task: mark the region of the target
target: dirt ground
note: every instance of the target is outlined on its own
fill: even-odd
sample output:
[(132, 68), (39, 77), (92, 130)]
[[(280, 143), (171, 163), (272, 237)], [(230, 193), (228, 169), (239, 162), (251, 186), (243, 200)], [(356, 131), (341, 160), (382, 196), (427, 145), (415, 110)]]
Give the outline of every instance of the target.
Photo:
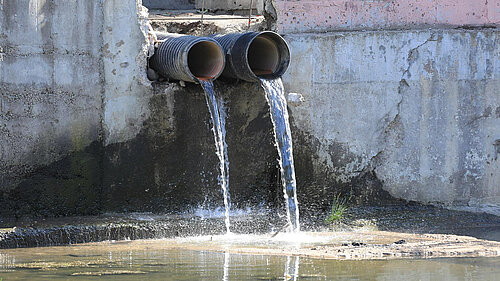
[[(188, 237), (182, 238), (124, 241), (110, 241), (66, 246), (65, 251), (69, 252), (95, 248), (108, 252), (142, 250), (151, 251), (179, 249), (202, 251), (225, 252), (235, 254), (266, 255), (293, 256), (313, 258), (347, 260), (356, 260), (414, 258), (474, 257), (500, 257), (500, 242), (490, 241), (464, 236), (437, 234), (415, 234), (381, 231), (362, 230), (354, 232), (304, 232), (292, 234), (288, 233), (281, 233), (274, 237), (270, 234), (251, 235), (239, 234)], [(12, 253), (25, 251), (46, 253), (61, 247), (38, 247), (40, 248), (0, 250)]]
[[(357, 232), (310, 232), (297, 234), (295, 238), (293, 234), (286, 234), (272, 238), (263, 236), (255, 237), (246, 237), (234, 238), (222, 236), (211, 237), (207, 236), (185, 240), (169, 240), (168, 247), (180, 248), (192, 250), (207, 250), (240, 254), (298, 256), (303, 257), (327, 259), (356, 260), (406, 258), (432, 258), (455, 257), (489, 257), (500, 256), (500, 242), (490, 241), (464, 236), (437, 234), (415, 234), (381, 231), (361, 231)], [(143, 243), (147, 247), (155, 247), (155, 242), (145, 240), (138, 243)], [(236, 243), (236, 239), (241, 239)]]

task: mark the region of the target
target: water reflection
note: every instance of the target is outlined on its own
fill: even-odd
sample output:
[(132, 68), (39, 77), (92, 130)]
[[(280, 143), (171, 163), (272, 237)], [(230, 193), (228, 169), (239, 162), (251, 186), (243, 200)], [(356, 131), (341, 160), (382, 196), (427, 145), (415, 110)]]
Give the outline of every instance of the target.
[(341, 261), (303, 258), (292, 256), (245, 255), (226, 252), (200, 251), (177, 249), (158, 249), (148, 246), (134, 247), (134, 241), (115, 243), (113, 248), (105, 244), (21, 249), (7, 250), (0, 250), (0, 279), (9, 280), (95, 280), (97, 276), (102, 280), (221, 280), (225, 281), (236, 280), (240, 281), (249, 280), (331, 280), (335, 279), (346, 280), (399, 280), (404, 275), (406, 280), (496, 280), (500, 274), (500, 258), (467, 258), (414, 260), (387, 260)]
[(224, 255), (224, 270), (223, 281), (228, 281), (229, 279), (229, 272), (230, 258), (230, 254), (227, 252), (225, 252)]
[[(299, 271), (300, 257), (293, 257), (287, 256), (286, 259), (285, 271), (284, 276), (285, 280), (291, 280), (295, 281), (297, 280), (299, 275)], [(292, 259), (294, 259), (294, 261), (292, 264)]]

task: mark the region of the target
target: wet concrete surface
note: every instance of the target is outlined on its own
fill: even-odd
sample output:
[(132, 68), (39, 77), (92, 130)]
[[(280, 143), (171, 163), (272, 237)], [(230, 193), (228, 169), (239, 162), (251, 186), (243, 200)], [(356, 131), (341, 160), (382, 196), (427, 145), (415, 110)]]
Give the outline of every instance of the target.
[[(0, 248), (9, 248), (63, 245), (114, 240), (158, 239), (166, 238), (189, 237), (208, 235), (221, 235), (225, 233), (222, 211), (194, 210), (183, 214), (165, 215), (146, 213), (112, 214), (87, 217), (69, 217), (57, 219), (36, 220), (30, 219), (16, 220), (0, 219)], [(401, 235), (438, 234), (464, 236), (491, 241), (500, 241), (500, 217), (492, 215), (457, 211), (417, 204), (370, 207), (355, 207), (348, 209), (347, 213), (341, 221), (330, 225), (325, 222), (327, 213), (318, 214), (301, 217), (301, 226), (304, 231), (323, 233), (350, 233), (379, 231)], [(263, 234), (276, 233), (285, 223), (284, 210), (262, 209), (233, 210), (231, 217), (231, 232), (238, 234)], [(396, 237), (389, 243), (406, 239)], [(345, 240), (343, 243), (357, 242)]]

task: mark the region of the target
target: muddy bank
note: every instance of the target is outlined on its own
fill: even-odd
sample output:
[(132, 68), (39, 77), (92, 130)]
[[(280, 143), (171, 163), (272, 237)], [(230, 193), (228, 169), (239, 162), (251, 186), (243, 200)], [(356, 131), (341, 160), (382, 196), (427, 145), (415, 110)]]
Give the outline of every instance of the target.
[[(305, 232), (292, 234), (288, 233), (281, 233), (273, 237), (273, 233), (253, 235), (247, 234), (211, 235), (181, 238), (148, 240), (124, 241), (110, 241), (77, 245), (58, 250), (71, 253), (80, 249), (94, 249), (105, 248), (107, 253), (146, 250), (153, 252), (169, 250), (182, 250), (212, 252), (221, 252), (233, 254), (283, 256), (292, 256), (325, 259), (354, 260), (417, 258), (472, 257), (500, 257), (500, 242), (489, 241), (463, 236), (436, 234), (411, 234), (381, 231), (360, 230), (362, 231), (336, 232)], [(21, 253), (26, 250), (18, 249), (0, 251), (0, 253), (7, 254)], [(57, 251), (57, 247), (46, 248), (47, 252)]]
[[(179, 248), (194, 250), (208, 250), (238, 254), (295, 256), (312, 258), (356, 260), (375, 259), (410, 258), (474, 257), (493, 257), (500, 256), (500, 242), (490, 241), (464, 236), (436, 234), (414, 234), (380, 231), (361, 230), (354, 232), (313, 232), (297, 234), (280, 234), (275, 237), (267, 236), (253, 237), (255, 236), (241, 238), (244, 242), (235, 242), (239, 238), (234, 238), (228, 242), (229, 237), (205, 237), (188, 240), (167, 240), (169, 245)], [(138, 241), (138, 243), (155, 243), (151, 241)]]

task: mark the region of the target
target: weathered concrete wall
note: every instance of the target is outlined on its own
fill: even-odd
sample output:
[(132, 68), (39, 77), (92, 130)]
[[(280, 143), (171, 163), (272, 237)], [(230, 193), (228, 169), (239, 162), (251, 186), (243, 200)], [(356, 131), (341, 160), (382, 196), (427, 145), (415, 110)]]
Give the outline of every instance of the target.
[(275, 0), (278, 12), (278, 26), (280, 31), (285, 33), (296, 32), (321, 32), (337, 30), (381, 29), (435, 27), (444, 26), (483, 25), (500, 25), (500, 0), (422, 0), (418, 1), (412, 0)]
[(100, 112), (102, 104), (103, 83), (101, 54), (102, 40), (100, 34), (103, 22), (101, 3), (91, 1), (51, 1), (45, 0), (31, 1), (3, 0), (0, 5), (0, 153), (0, 189), (4, 190), (12, 187), (37, 167), (59, 159), (70, 152), (80, 150), (97, 139), (100, 133)]
[(68, 1), (42, 0), (30, 1), (5, 0), (0, 2), (0, 129), (0, 200), (5, 211), (46, 214), (83, 213), (96, 213), (101, 199), (99, 193), (102, 188), (103, 162), (102, 147), (107, 144), (128, 140), (136, 136), (144, 120), (148, 118), (148, 103), (153, 91), (145, 76), (146, 52), (147, 47), (145, 25), (146, 17), (139, 1), (86, 1), (78, 0)]
[[(207, 106), (201, 86), (192, 84), (183, 88), (170, 82), (153, 84), (145, 78), (148, 46), (147, 14), (139, 1), (129, 0), (86, 1), (82, 0), (67, 1), (63, 4), (56, 0), (18, 1), (1, 1), (0, 18), (0, 114), (0, 219), (5, 216), (54, 216), (78, 214), (96, 214), (106, 211), (180, 211), (200, 205), (214, 207), (222, 205), (221, 192), (217, 182), (217, 159)], [(226, 93), (231, 117), (227, 124), (231, 172), (233, 206), (251, 206), (274, 201), (278, 197), (276, 159), (270, 120), (262, 89), (248, 82), (226, 87), (223, 82), (221, 92)]]
[[(203, 91), (199, 85), (189, 83), (183, 88), (178, 85), (160, 82), (154, 84), (154, 95), (150, 100), (148, 106), (150, 114), (138, 135), (130, 140), (109, 145), (104, 148), (103, 167), (103, 208), (110, 210), (129, 211), (183, 211), (187, 209), (199, 207), (210, 208), (221, 207), (223, 203), (222, 193), (218, 183), (218, 159), (215, 152), (215, 147), (210, 118)], [(224, 83), (218, 84), (218, 92), (223, 94), (226, 101), (229, 115), (226, 126), (228, 150), (230, 165), (230, 182), (231, 200), (233, 207), (253, 207), (276, 202), (276, 198), (282, 198), (278, 186), (277, 154), (273, 143), (272, 126), (263, 92), (258, 85), (250, 83), (235, 83), (231, 81), (230, 85)]]
[[(31, 214), (44, 215), (91, 214), (109, 210), (138, 211), (180, 210), (200, 204), (221, 204), (216, 175), (216, 160), (208, 113), (201, 88), (192, 84), (184, 88), (166, 83), (150, 84), (145, 75), (147, 42), (146, 15), (139, 1), (59, 1), (51, 0), (23, 1), (3, 0), (0, 8), (0, 214), (15, 215)], [(294, 58), (284, 80), (287, 91), (303, 94), (306, 102), (290, 104), (301, 207), (313, 206), (328, 207), (332, 195), (338, 192), (350, 192), (365, 201), (393, 200), (390, 196), (457, 207), (475, 208), (500, 214), (500, 46), (498, 28), (473, 30), (453, 30), (341, 32), (322, 34), (287, 34)], [(281, 201), (275, 152), (267, 106), (258, 85), (222, 80), (220, 92), (225, 92), (229, 110), (228, 129), (232, 200), (238, 206)], [(278, 10), (282, 30), (288, 32), (337, 29), (343, 26), (323, 24), (300, 26), (282, 21), (286, 10)], [(373, 21), (351, 22), (349, 28), (397, 27), (407, 21), (388, 21), (382, 16)], [(490, 13), (475, 21), (467, 16), (445, 24), (495, 24), (499, 21)], [(369, 7), (395, 2), (362, 2)], [(303, 13), (307, 20), (312, 22), (320, 15)], [(273, 14), (273, 3), (266, 1), (266, 12)], [(422, 25), (443, 23), (421, 20)], [(490, 0), (487, 12), (495, 7)]]
[(500, 142), (500, 39), (498, 29), (473, 31), (457, 30), (341, 32), (325, 34), (299, 34), (287, 35), (293, 55), (291, 66), (284, 79), (287, 91), (301, 93), (306, 102), (291, 105), (298, 170), (302, 172), (296, 178), (304, 177), (302, 186), (310, 186), (310, 181), (319, 182), (318, 189), (329, 189), (336, 183), (342, 184), (357, 180), (368, 173), (376, 175), (386, 190), (396, 197), (457, 207), (470, 207), (500, 214), (500, 156), (498, 147)]
[(104, 89), (103, 127), (105, 135), (105, 144), (123, 142), (135, 137), (141, 128), (143, 123), (148, 117), (148, 105), (149, 99), (152, 95), (152, 89), (149, 81), (146, 76), (147, 50), (146, 39), (148, 35), (147, 24), (147, 10), (142, 6), (140, 1), (116, 1), (105, 1), (103, 5), (103, 44), (102, 51), (103, 63)]

